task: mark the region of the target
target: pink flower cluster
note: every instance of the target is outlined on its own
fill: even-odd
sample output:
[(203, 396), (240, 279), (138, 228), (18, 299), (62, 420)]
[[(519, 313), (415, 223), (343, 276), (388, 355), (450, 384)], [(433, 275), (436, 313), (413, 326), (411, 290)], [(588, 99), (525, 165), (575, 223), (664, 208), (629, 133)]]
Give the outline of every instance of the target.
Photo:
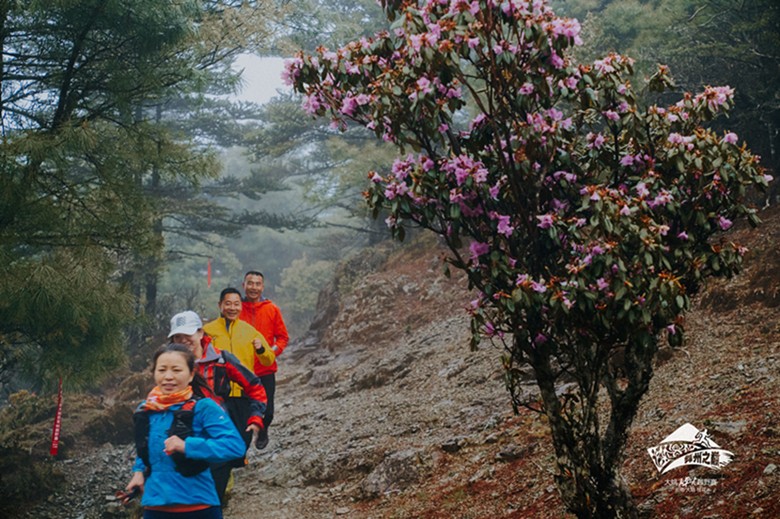
[(461, 154), (446, 161), (441, 165), (441, 169), (454, 177), (457, 185), (462, 186), (467, 178), (471, 177), (476, 184), (483, 184), (487, 179), (488, 175), (488, 171), (482, 162), (474, 159), (467, 155)]
[(580, 24), (577, 19), (561, 18), (556, 18), (552, 21), (547, 23), (543, 26), (547, 31), (551, 32), (554, 37), (564, 37), (568, 39), (576, 45), (582, 45), (582, 40), (579, 35), (581, 30)]
[(726, 86), (716, 87), (706, 86), (704, 92), (697, 94), (694, 98), (694, 102), (698, 104), (706, 103), (713, 112), (733, 99), (734, 93), (733, 88)]

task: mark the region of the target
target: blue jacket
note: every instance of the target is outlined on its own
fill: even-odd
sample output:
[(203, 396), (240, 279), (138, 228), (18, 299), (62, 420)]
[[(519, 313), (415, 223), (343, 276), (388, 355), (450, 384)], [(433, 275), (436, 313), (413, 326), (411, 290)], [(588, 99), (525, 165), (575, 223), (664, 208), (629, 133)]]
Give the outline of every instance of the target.
[[(145, 482), (141, 505), (146, 506), (162, 506), (180, 504), (195, 504), (220, 505), (210, 470), (206, 470), (192, 477), (186, 477), (177, 472), (172, 458), (164, 453), (164, 443), (168, 436), (166, 432), (172, 425), (174, 411), (180, 408), (183, 404), (177, 404), (165, 411), (157, 412), (149, 412), (149, 461), (152, 466), (151, 474)], [(229, 417), (219, 404), (210, 399), (205, 398), (198, 400), (194, 408), (193, 423), (193, 434), (185, 440), (185, 457), (206, 461), (210, 463), (219, 463), (243, 457), (245, 453), (245, 443)], [(144, 471), (145, 467), (143, 460), (137, 457), (132, 471)]]

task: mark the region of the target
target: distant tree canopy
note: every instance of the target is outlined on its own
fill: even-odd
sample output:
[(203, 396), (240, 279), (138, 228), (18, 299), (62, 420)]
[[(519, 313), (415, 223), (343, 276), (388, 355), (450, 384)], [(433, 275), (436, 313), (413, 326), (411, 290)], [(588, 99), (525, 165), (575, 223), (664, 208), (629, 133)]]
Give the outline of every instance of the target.
[[(691, 90), (714, 84), (728, 84), (735, 89), (734, 110), (727, 125), (751, 143), (753, 150), (762, 156), (762, 163), (773, 172), (780, 171), (780, 98), (777, 87), (780, 81), (780, 3), (773, 0), (755, 0), (739, 2), (724, 0), (558, 0), (553, 2), (557, 12), (581, 19), (589, 44), (576, 52), (588, 60), (612, 51), (629, 54), (637, 59), (636, 66), (640, 76), (652, 74), (658, 63), (667, 64), (673, 72), (675, 83), (683, 90)], [(771, 187), (776, 197), (779, 183)]]
[[(267, 2), (207, 1), (160, 2), (152, 0), (32, 0), (25, 2), (0, 2), (0, 46), (2, 53), (0, 119), (0, 279), (0, 376), (5, 377), (21, 368), (38, 384), (46, 384), (62, 375), (73, 385), (96, 380), (122, 362), (122, 326), (137, 313), (138, 293), (132, 294), (133, 277), (126, 274), (145, 269), (149, 259), (159, 258), (164, 248), (163, 223), (166, 217), (178, 219), (184, 229), (196, 229), (187, 221), (202, 201), (190, 199), (176, 215), (177, 190), (188, 195), (205, 179), (215, 178), (220, 169), (207, 137), (171, 124), (165, 113), (183, 100), (190, 100), (182, 114), (193, 115), (198, 102), (208, 104), (206, 94), (233, 88), (238, 78), (229, 68), (232, 58), (244, 49), (258, 45), (257, 38), (265, 35), (259, 11)], [(219, 209), (204, 207), (219, 225)], [(215, 110), (209, 120), (219, 127)], [(230, 132), (222, 131), (217, 134), (226, 139)]]

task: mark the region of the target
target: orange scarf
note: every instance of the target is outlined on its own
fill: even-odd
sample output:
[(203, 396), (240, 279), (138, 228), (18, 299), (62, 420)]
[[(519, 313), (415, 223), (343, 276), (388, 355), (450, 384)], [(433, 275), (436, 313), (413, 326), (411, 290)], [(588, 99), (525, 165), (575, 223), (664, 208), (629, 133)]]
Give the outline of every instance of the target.
[(166, 410), (173, 405), (187, 401), (192, 397), (193, 393), (191, 386), (188, 386), (184, 389), (175, 393), (167, 394), (162, 393), (158, 386), (155, 386), (148, 395), (143, 405), (143, 410), (158, 411), (162, 411)]

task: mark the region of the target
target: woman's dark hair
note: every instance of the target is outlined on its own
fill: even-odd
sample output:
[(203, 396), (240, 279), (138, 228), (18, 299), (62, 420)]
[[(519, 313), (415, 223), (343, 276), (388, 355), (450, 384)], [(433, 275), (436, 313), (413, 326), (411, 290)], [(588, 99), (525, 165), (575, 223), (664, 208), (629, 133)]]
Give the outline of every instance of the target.
[(152, 372), (154, 373), (158, 358), (165, 353), (176, 352), (182, 354), (191, 373), (194, 373), (193, 379), (191, 385), (194, 393), (199, 396), (208, 397), (213, 393), (208, 385), (207, 381), (195, 369), (195, 357), (191, 350), (185, 345), (178, 343), (169, 343), (161, 346), (155, 353), (153, 357), (152, 368)]

